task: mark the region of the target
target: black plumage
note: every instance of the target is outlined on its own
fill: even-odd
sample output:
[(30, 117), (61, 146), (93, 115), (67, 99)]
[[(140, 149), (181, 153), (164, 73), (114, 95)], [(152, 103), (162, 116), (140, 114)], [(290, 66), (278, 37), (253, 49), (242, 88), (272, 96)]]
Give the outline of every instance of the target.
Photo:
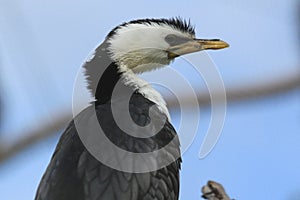
[[(144, 81), (139, 78), (134, 73), (149, 71), (170, 63), (175, 58), (182, 55), (208, 49), (222, 49), (229, 46), (226, 42), (219, 40), (210, 40), (196, 39), (194, 28), (187, 22), (179, 18), (170, 19), (148, 19), (136, 20), (121, 24), (110, 32), (103, 43), (96, 49), (92, 58), (84, 64), (88, 86), (96, 100), (74, 118), (62, 135), (38, 188), (35, 200), (155, 200), (178, 200), (179, 194), (179, 172), (181, 163), (179, 139), (173, 127), (170, 123), (167, 109), (164, 101), (160, 95)], [(117, 88), (119, 89), (115, 96), (113, 91)], [(95, 136), (100, 135), (105, 136), (99, 139)], [(107, 144), (113, 144), (111, 149)], [(138, 160), (136, 155), (141, 155)]]
[[(119, 171), (109, 167), (97, 160), (86, 148), (83, 144), (79, 136), (73, 119), (62, 135), (46, 171), (41, 181), (35, 199), (36, 200), (125, 200), (149, 200), (153, 199), (162, 200), (174, 200), (178, 199), (179, 193), (179, 173), (181, 161), (178, 136), (164, 113), (160, 112), (156, 104), (143, 96), (139, 91), (132, 87), (123, 85), (125, 90), (132, 90), (133, 94), (130, 99), (129, 106), (130, 115), (133, 121), (140, 126), (152, 124), (147, 130), (150, 136), (153, 131), (159, 130), (157, 134), (147, 138), (137, 138), (129, 135), (122, 131), (115, 122), (111, 110), (111, 97), (114, 86), (122, 77), (117, 64), (110, 59), (107, 49), (108, 44), (106, 39), (96, 50), (93, 58), (84, 65), (89, 88), (94, 95), (96, 100), (76, 117), (81, 126), (88, 127), (91, 115), (90, 111), (95, 109), (98, 121), (107, 137), (116, 145), (124, 150), (136, 153), (140, 153), (151, 152), (160, 149), (169, 143), (171, 150), (165, 153), (165, 159), (171, 160), (170, 164), (154, 171), (143, 173), (131, 173)], [(146, 19), (148, 20), (137, 20), (128, 23), (165, 23), (187, 32), (194, 33), (193, 29), (189, 24), (178, 19), (162, 20)], [(155, 123), (151, 123), (151, 120), (156, 120), (165, 122), (163, 128), (155, 127)], [(117, 104), (124, 100), (121, 93), (115, 103)], [(161, 160), (153, 158), (154, 164), (158, 164)], [(109, 33), (108, 38), (112, 36), (116, 29)], [(153, 110), (151, 118), (150, 119), (149, 113), (150, 108)], [(113, 155), (115, 155), (111, 152), (106, 152)], [(117, 158), (121, 160), (125, 158)]]
[[(113, 199), (117, 200), (121, 199), (142, 200), (158, 199), (162, 200), (167, 199), (178, 199), (179, 187), (179, 173), (181, 158), (177, 159), (169, 165), (161, 169), (147, 173), (128, 173), (119, 171), (106, 166), (93, 157), (83, 145), (77, 133), (76, 127), (72, 121), (62, 136), (59, 142), (49, 165), (43, 177), (37, 193), (36, 200), (88, 200)], [(95, 107), (100, 124), (104, 124), (106, 134), (111, 141), (121, 148), (133, 152), (149, 152), (161, 148), (167, 143), (171, 141), (174, 149), (173, 157), (168, 159), (175, 159), (179, 153), (179, 144), (178, 139), (172, 140), (177, 135), (171, 124), (167, 122), (162, 130), (154, 136), (149, 138), (135, 138), (124, 133), (115, 125), (111, 114), (110, 103), (93, 105), (83, 111), (79, 116), (82, 123), (89, 123), (89, 110)], [(145, 99), (141, 94), (135, 93), (130, 102), (130, 111), (134, 121), (138, 124), (147, 124), (149, 119), (148, 114), (148, 110), (151, 103)], [(157, 112), (155, 117), (161, 117), (161, 113)], [(140, 116), (147, 116), (145, 118)]]

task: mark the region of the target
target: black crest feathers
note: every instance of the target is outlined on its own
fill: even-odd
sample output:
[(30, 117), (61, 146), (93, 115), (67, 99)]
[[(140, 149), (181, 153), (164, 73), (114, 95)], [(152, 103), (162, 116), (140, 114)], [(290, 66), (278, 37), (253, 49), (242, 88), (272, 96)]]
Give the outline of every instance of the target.
[(190, 20), (187, 21), (183, 19), (180, 17), (174, 17), (176, 18), (164, 19), (166, 18), (156, 19), (149, 19), (151, 18), (134, 20), (127, 22), (126, 22), (114, 28), (107, 36), (107, 38), (112, 37), (116, 32), (119, 28), (129, 26), (127, 25), (134, 24), (144, 24), (149, 25), (156, 24), (161, 25), (163, 24), (171, 26), (176, 29), (180, 31), (188, 33), (192, 35), (195, 35), (195, 30), (194, 26), (191, 25)]

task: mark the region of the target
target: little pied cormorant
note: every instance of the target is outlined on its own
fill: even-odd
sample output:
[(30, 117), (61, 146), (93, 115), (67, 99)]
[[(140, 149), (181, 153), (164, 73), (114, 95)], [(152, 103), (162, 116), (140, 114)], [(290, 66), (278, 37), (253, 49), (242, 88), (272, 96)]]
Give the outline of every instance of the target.
[[(169, 114), (165, 102), (159, 93), (152, 88), (147, 82), (138, 77), (135, 73), (140, 73), (167, 65), (178, 56), (207, 49), (220, 49), (228, 47), (228, 44), (220, 40), (212, 40), (196, 39), (194, 28), (187, 22), (179, 18), (170, 19), (146, 19), (136, 20), (121, 24), (112, 30), (107, 36), (105, 40), (95, 51), (93, 57), (84, 64), (88, 85), (95, 98), (95, 102), (89, 107), (94, 109), (99, 123), (108, 139), (118, 147), (130, 152), (139, 153), (153, 152), (169, 144), (172, 148), (166, 152), (164, 159), (171, 160), (170, 164), (148, 172), (140, 173), (133, 173), (116, 170), (97, 160), (81, 141), (73, 119), (62, 135), (50, 162), (38, 188), (35, 200), (150, 200), (154, 199), (161, 200), (176, 200), (179, 196), (179, 172), (181, 163), (179, 142), (176, 132), (169, 121)], [(112, 112), (112, 95), (114, 88), (119, 81), (125, 88), (132, 92), (129, 103), (129, 112), (133, 122), (141, 127), (151, 124), (144, 134), (150, 137), (138, 138), (124, 132), (115, 122)], [(84, 110), (79, 114), (81, 126), (89, 127), (90, 114)], [(117, 105), (124, 103), (123, 94), (119, 93), (113, 103)], [(151, 119), (155, 121), (163, 120), (164, 124), (160, 129), (151, 123)], [(163, 160), (155, 157), (151, 162), (158, 164)], [(133, 129), (133, 124), (127, 124), (127, 127)], [(100, 152), (102, 153), (111, 155), (111, 152)], [(150, 117), (150, 107), (153, 111)]]

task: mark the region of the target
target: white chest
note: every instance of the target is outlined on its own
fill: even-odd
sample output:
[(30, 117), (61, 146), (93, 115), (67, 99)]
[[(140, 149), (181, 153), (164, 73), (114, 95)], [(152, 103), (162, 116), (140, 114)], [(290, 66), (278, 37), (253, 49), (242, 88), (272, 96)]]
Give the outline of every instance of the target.
[(121, 76), (124, 81), (124, 84), (132, 87), (137, 90), (146, 98), (153, 102), (157, 105), (159, 110), (167, 116), (168, 120), (170, 120), (170, 115), (166, 105), (166, 103), (160, 93), (155, 90), (149, 83), (139, 77), (131, 70), (126, 69), (125, 67), (121, 67), (120, 70), (121, 71), (123, 72)]

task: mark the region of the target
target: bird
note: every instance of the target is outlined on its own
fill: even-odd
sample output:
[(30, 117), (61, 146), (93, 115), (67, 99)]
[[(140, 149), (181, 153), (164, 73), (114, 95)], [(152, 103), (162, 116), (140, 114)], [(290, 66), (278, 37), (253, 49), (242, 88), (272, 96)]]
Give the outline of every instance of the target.
[[(166, 66), (180, 56), (208, 49), (222, 49), (230, 46), (225, 42), (218, 39), (197, 39), (195, 35), (195, 28), (190, 22), (179, 17), (172, 18), (152, 18), (138, 19), (122, 23), (109, 32), (102, 43), (95, 49), (92, 55), (83, 65), (88, 89), (94, 98), (90, 105), (79, 113), (69, 124), (61, 136), (47, 168), (40, 182), (36, 193), (35, 200), (166, 200), (175, 200), (179, 199), (180, 179), (180, 170), (182, 161), (180, 153), (180, 142), (175, 129), (171, 124), (170, 115), (162, 95), (147, 82), (139, 77), (139, 73), (148, 72)], [(139, 162), (132, 157), (129, 163), (127, 157), (119, 157), (111, 149), (103, 148), (98, 153), (108, 159), (100, 161), (82, 137), (88, 139), (90, 134), (99, 134), (90, 126), (93, 116), (97, 121), (109, 142), (124, 151), (134, 155), (140, 154), (145, 155), (163, 149), (162, 157), (152, 153), (149, 157), (142, 157), (146, 162)], [(106, 146), (106, 140), (92, 140), (96, 148)], [(125, 119), (126, 115), (125, 110), (129, 111), (129, 119)], [(77, 131), (79, 126), (87, 131)], [(120, 123), (126, 130), (122, 129), (118, 123)], [(115, 92), (117, 85), (119, 90)], [(113, 159), (116, 163), (111, 162)]]

